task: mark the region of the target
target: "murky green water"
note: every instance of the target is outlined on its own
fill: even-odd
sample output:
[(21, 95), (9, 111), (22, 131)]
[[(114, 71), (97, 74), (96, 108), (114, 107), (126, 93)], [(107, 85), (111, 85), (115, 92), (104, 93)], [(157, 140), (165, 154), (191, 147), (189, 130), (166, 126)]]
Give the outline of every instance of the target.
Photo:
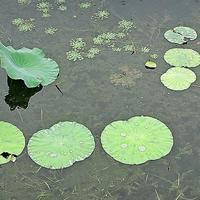
[[(163, 36), (164, 32), (174, 26), (183, 25), (193, 27), (200, 35), (200, 2), (196, 0), (104, 0), (92, 1), (92, 7), (88, 9), (82, 9), (78, 6), (80, 2), (76, 0), (67, 0), (67, 11), (61, 11), (57, 9), (54, 0), (49, 1), (54, 6), (50, 11), (51, 17), (43, 18), (41, 14), (36, 8), (37, 0), (26, 6), (19, 5), (16, 0), (0, 0), (0, 41), (6, 45), (11, 45), (16, 48), (26, 47), (31, 48), (36, 47), (44, 49), (47, 56), (55, 60), (60, 65), (60, 76), (55, 83), (40, 90), (28, 90), (20, 83), (8, 80), (4, 70), (0, 69), (0, 119), (14, 124), (20, 128), (28, 141), (32, 134), (40, 129), (47, 128), (60, 121), (75, 121), (83, 124), (89, 128), (95, 137), (96, 147), (93, 155), (84, 161), (75, 163), (72, 167), (61, 170), (49, 170), (41, 168), (30, 159), (25, 148), (15, 163), (11, 163), (0, 166), (0, 200), (7, 200), (139, 200), (200, 200), (200, 119), (200, 71), (198, 67), (193, 70), (197, 76), (197, 80), (194, 85), (187, 90), (180, 92), (175, 92), (167, 89), (160, 82), (160, 76), (170, 67), (163, 61), (163, 54), (167, 49), (176, 46), (167, 42)], [(120, 119), (124, 120), (137, 115), (148, 115), (161, 120), (172, 130), (174, 138), (174, 146), (170, 154), (162, 159), (148, 162), (142, 165), (131, 166), (118, 163), (105, 153), (100, 144), (100, 136), (104, 127), (111, 122)], [(70, 49), (69, 44), (70, 40), (80, 36), (90, 45), (93, 37), (100, 33), (115, 30), (119, 21), (123, 19), (133, 20), (136, 26), (129, 34), (126, 42), (133, 42), (135, 46), (135, 53), (131, 55), (131, 52), (114, 52), (109, 48), (103, 48), (101, 54), (92, 59), (85, 59), (81, 61), (74, 62), (66, 59), (66, 52)], [(110, 78), (114, 73), (120, 73), (119, 68), (125, 66), (140, 71), (143, 75), (130, 87), (116, 86), (111, 83)], [(35, 18), (35, 29), (30, 32), (19, 32), (15, 26), (11, 23), (13, 19), (18, 17), (25, 18)], [(147, 70), (143, 64), (148, 60), (150, 54), (159, 54), (156, 60), (158, 67), (154, 70)], [(101, 20), (90, 19), (98, 9), (108, 10), (110, 14), (109, 19)], [(199, 39), (191, 42), (185, 46), (200, 52)], [(50, 26), (55, 26), (59, 30), (53, 35), (46, 35), (44, 29)], [(145, 47), (150, 48), (149, 52), (145, 53), (140, 50)], [(55, 88), (56, 83), (63, 93), (63, 95)]]

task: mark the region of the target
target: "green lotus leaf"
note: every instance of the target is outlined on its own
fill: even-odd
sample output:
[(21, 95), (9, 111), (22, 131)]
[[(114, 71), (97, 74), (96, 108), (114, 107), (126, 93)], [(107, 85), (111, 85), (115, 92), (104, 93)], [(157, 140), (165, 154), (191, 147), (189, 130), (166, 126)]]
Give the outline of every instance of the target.
[(194, 72), (189, 69), (178, 67), (174, 67), (172, 68), (171, 68), (165, 73), (161, 76), (161, 82), (168, 88), (172, 90), (184, 90), (189, 88), (192, 83), (196, 80), (196, 76)]
[(196, 66), (200, 65), (200, 54), (197, 52), (191, 49), (176, 48), (172, 48), (167, 51), (164, 56), (165, 61), (169, 64), (176, 67), (198, 67)]
[(178, 27), (173, 28), (175, 29), (171, 29), (165, 32), (164, 36), (168, 41), (172, 43), (183, 44), (187, 42), (189, 40), (195, 40), (197, 38), (197, 34), (195, 30), (189, 27), (186, 27), (180, 26)]
[[(22, 132), (15, 126), (7, 122), (1, 121), (0, 122), (0, 164), (3, 164), (8, 162), (12, 160), (12, 158), (11, 160), (12, 155), (16, 156), (20, 155), (24, 148), (25, 144), (25, 139)], [(8, 157), (3, 156), (3, 154), (7, 154)]]
[(155, 160), (160, 158), (166, 155), (170, 152), (173, 145), (173, 137), (171, 132), (167, 126), (163, 123), (155, 118), (144, 116), (138, 116), (130, 118), (128, 121), (116, 121), (106, 126), (102, 133), (101, 138), (101, 142), (104, 149), (108, 154), (116, 160), (122, 163), (129, 164), (140, 164), (144, 163), (149, 160)]
[(43, 167), (53, 169), (59, 169), (71, 166), (74, 162), (83, 160), (91, 155), (94, 149), (95, 145), (94, 139), (89, 129), (82, 125), (75, 122), (71, 122), (65, 121), (67, 122), (60, 122), (56, 124), (49, 129), (39, 131), (34, 134), (29, 141), (28, 146), (28, 153), (32, 160)]
[(13, 49), (11, 46), (5, 47), (1, 42), (0, 45), (0, 49), (1, 67), (5, 69), (9, 77), (14, 80), (21, 79), (25, 82), (26, 86), (29, 88), (37, 87), (39, 85), (45, 86), (53, 82), (57, 78), (59, 71), (59, 70), (58, 66), (56, 62), (49, 58), (45, 58), (44, 55), (45, 56), (42, 50), (37, 48), (30, 49), (26, 48), (22, 48), (17, 50)]

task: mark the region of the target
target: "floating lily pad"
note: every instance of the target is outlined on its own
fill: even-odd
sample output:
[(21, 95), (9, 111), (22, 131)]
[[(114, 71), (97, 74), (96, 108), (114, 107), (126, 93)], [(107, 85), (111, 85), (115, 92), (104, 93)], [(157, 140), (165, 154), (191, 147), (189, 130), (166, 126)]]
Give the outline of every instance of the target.
[(25, 144), (25, 139), (22, 132), (15, 126), (7, 122), (1, 121), (0, 122), (0, 164), (8, 163), (8, 162), (12, 160), (12, 156), (16, 157), (16, 156), (20, 155), (24, 148)]
[(53, 82), (57, 77), (58, 76), (59, 70), (58, 66), (56, 62), (49, 58), (45, 58), (44, 55), (45, 56), (42, 50), (37, 48), (30, 49), (26, 48), (23, 48), (16, 50), (11, 47), (10, 46), (6, 47), (1, 43), (0, 44), (0, 49), (1, 67), (5, 69), (7, 73), (10, 78), (16, 80), (20, 79), (24, 81), (27, 87), (30, 88), (36, 87), (41, 84), (43, 86), (45, 86)]
[(198, 67), (196, 66), (200, 65), (200, 54), (197, 52), (191, 49), (176, 48), (172, 48), (167, 51), (164, 56), (165, 61), (169, 64), (176, 67)]
[(144, 163), (149, 160), (155, 160), (160, 158), (166, 155), (170, 152), (173, 145), (173, 139), (172, 134), (168, 127), (163, 123), (155, 118), (144, 116), (138, 116), (130, 118), (128, 121), (116, 121), (106, 126), (102, 133), (101, 138), (101, 142), (104, 149), (108, 154), (116, 160), (122, 163), (129, 164), (140, 164)]
[(71, 166), (74, 162), (83, 160), (91, 155), (94, 149), (95, 145), (94, 139), (89, 129), (82, 125), (75, 122), (69, 122), (60, 122), (56, 124), (49, 129), (39, 131), (33, 135), (29, 141), (28, 146), (28, 153), (33, 161), (42, 166), (46, 168), (55, 169), (59, 169)]
[(169, 42), (173, 43), (182, 44), (187, 43), (187, 41), (191, 40), (195, 40), (197, 38), (197, 34), (195, 30), (189, 27), (186, 27), (181, 26), (177, 27), (173, 28), (175, 29), (171, 29), (165, 32), (164, 36)]
[(151, 69), (155, 69), (157, 66), (158, 65), (154, 62), (152, 61), (148, 61), (145, 63), (145, 67)]
[(168, 88), (172, 90), (184, 90), (190, 87), (191, 84), (196, 80), (196, 76), (194, 72), (189, 69), (178, 67), (174, 67), (172, 68), (171, 68), (165, 73), (161, 76), (161, 82)]

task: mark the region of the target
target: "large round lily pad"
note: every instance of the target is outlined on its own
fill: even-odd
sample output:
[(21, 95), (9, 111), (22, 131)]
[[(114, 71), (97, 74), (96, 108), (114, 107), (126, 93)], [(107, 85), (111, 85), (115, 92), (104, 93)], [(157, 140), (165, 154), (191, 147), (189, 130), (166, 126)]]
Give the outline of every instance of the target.
[(95, 145), (94, 139), (89, 129), (82, 125), (75, 122), (71, 122), (65, 121), (67, 122), (60, 122), (54, 125), (49, 129), (39, 131), (34, 134), (29, 141), (28, 146), (28, 153), (33, 161), (42, 166), (46, 168), (55, 169), (59, 169), (71, 166), (74, 162), (83, 160), (91, 155), (94, 149)]
[(106, 126), (102, 133), (101, 138), (101, 142), (104, 149), (108, 154), (116, 160), (122, 163), (129, 164), (140, 164), (144, 163), (149, 160), (155, 160), (167, 155), (170, 151), (173, 145), (173, 139), (172, 134), (168, 127), (163, 123), (155, 118), (144, 116), (137, 116), (131, 118), (127, 121), (116, 121)]
[(167, 51), (164, 56), (165, 61), (169, 64), (176, 67), (198, 67), (196, 66), (200, 65), (200, 54), (197, 52), (191, 49), (176, 48), (172, 48)]
[[(16, 156), (20, 155), (24, 148), (25, 144), (25, 139), (22, 132), (15, 126), (7, 122), (1, 121), (0, 122), (0, 164), (2, 164), (6, 163), (10, 161), (12, 156)], [(4, 156), (5, 155), (7, 156)]]
[(164, 36), (168, 41), (172, 43), (183, 44), (190, 40), (195, 40), (197, 38), (197, 34), (195, 30), (189, 27), (179, 26), (172, 29), (171, 29), (165, 32)]
[(161, 82), (168, 88), (172, 90), (184, 90), (190, 87), (191, 84), (196, 80), (196, 76), (194, 72), (189, 69), (178, 67), (174, 67), (172, 68), (171, 68), (165, 73), (161, 76)]
[(16, 50), (10, 46), (6, 47), (1, 43), (0, 44), (0, 51), (1, 67), (5, 69), (7, 73), (10, 78), (16, 80), (20, 79), (24, 81), (27, 87), (30, 88), (36, 87), (41, 84), (43, 86), (45, 86), (53, 82), (57, 78), (59, 71), (59, 70), (58, 66), (56, 62), (49, 58), (45, 58), (45, 56), (42, 50), (37, 48), (30, 49), (26, 48), (23, 48)]

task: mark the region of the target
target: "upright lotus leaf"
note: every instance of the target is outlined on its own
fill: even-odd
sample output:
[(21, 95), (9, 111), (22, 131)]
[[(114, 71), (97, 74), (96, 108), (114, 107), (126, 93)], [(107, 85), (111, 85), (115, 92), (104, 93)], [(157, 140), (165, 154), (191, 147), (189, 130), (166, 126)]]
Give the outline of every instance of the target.
[(196, 66), (200, 65), (200, 54), (197, 52), (191, 49), (176, 48), (172, 48), (167, 51), (164, 56), (165, 61), (169, 64), (176, 67), (198, 67)]
[(101, 142), (104, 149), (108, 154), (116, 160), (122, 163), (129, 164), (140, 164), (144, 163), (149, 160), (155, 160), (160, 158), (166, 155), (170, 152), (173, 145), (173, 139), (172, 134), (168, 127), (163, 123), (155, 118), (144, 116), (138, 116), (130, 118), (128, 121), (116, 121), (106, 126), (102, 133), (101, 138)]
[(161, 76), (161, 82), (168, 88), (172, 90), (184, 90), (190, 87), (191, 84), (196, 80), (196, 76), (194, 72), (189, 69), (178, 67), (174, 67), (172, 68), (171, 68), (165, 73)]
[(58, 66), (56, 62), (49, 58), (45, 58), (45, 56), (42, 50), (37, 48), (30, 49), (26, 48), (23, 48), (16, 50), (10, 46), (6, 47), (1, 43), (0, 44), (0, 51), (1, 67), (5, 69), (7, 73), (10, 78), (16, 80), (20, 79), (24, 81), (27, 87), (30, 88), (36, 87), (41, 84), (43, 86), (45, 86), (53, 82), (57, 78), (59, 71), (59, 70)]
[[(1, 121), (0, 122), (0, 164), (2, 164), (6, 163), (10, 161), (12, 156), (16, 156), (20, 155), (24, 148), (25, 144), (25, 139), (22, 132), (15, 126), (7, 122)], [(7, 155), (7, 157), (6, 157), (2, 155)]]
[(173, 28), (175, 29), (171, 29), (165, 32), (164, 36), (168, 41), (172, 43), (183, 44), (187, 42), (189, 40), (195, 40), (197, 38), (197, 34), (195, 30), (189, 27), (186, 27), (180, 26), (178, 27)]
[(59, 169), (71, 166), (74, 162), (83, 160), (91, 155), (94, 149), (95, 145), (94, 139), (89, 129), (82, 125), (75, 122), (71, 122), (65, 121), (67, 122), (60, 122), (56, 124), (49, 129), (39, 131), (34, 134), (29, 141), (28, 146), (28, 153), (33, 161), (45, 168), (55, 169)]

